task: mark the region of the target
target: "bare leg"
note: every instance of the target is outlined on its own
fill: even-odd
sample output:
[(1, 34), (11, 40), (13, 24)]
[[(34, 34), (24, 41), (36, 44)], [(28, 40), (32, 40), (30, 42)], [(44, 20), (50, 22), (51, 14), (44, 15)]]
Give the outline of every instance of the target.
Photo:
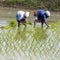
[(36, 20), (34, 22), (34, 29), (35, 27), (37, 22), (38, 22), (40, 21)]
[(48, 29), (49, 26), (47, 22), (47, 20), (45, 23)]
[(18, 29), (20, 26), (20, 21), (18, 21)]
[(24, 29), (25, 30), (27, 26), (26, 23), (26, 21), (22, 21), (22, 24), (25, 26)]
[(44, 22), (41, 22), (41, 27), (43, 30), (43, 26)]

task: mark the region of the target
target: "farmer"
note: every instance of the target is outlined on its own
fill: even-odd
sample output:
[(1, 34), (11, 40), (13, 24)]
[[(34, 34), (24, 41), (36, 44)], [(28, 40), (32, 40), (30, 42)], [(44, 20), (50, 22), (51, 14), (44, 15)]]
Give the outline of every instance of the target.
[(26, 18), (30, 17), (29, 16), (29, 12), (19, 11), (17, 11), (16, 15), (16, 19), (18, 23), (18, 29), (20, 27), (20, 23), (22, 23), (25, 27), (26, 29)]
[(43, 29), (43, 24), (45, 23), (48, 29), (49, 26), (47, 22), (47, 19), (50, 15), (50, 13), (47, 9), (46, 11), (42, 9), (35, 11), (34, 14), (35, 19), (34, 24), (34, 28), (36, 24), (36, 22), (41, 22), (41, 25)]

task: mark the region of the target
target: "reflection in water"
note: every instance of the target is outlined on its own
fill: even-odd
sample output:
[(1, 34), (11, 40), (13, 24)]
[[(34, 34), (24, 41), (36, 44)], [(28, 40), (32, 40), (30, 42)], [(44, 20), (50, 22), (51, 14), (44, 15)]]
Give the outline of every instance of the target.
[(38, 27), (37, 29), (36, 27), (34, 34), (33, 33), (34, 39), (35, 40), (40, 40), (38, 41), (42, 40), (46, 40), (46, 39), (48, 36), (46, 32), (46, 30), (42, 30), (42, 29)]
[(0, 27), (3, 26), (8, 25), (8, 20), (0, 20)]
[[(40, 27), (39, 29), (38, 27), (34, 29), (32, 26), (30, 30), (29, 25), (24, 32), (22, 29), (23, 28), (18, 29), (14, 28), (12, 30), (12, 28), (5, 30), (7, 29), (0, 30), (1, 31), (0, 34), (0, 51), (1, 55), (5, 58), (2, 60), (7, 60), (8, 57), (8, 60), (28, 60), (26, 59), (31, 60), (39, 60), (39, 59), (43, 60), (47, 59), (45, 60), (52, 60), (54, 57), (55, 60), (58, 59), (59, 60), (60, 59), (59, 56), (60, 58), (59, 54), (60, 48), (59, 49), (60, 42), (59, 44), (60, 40), (60, 37), (58, 35), (60, 34), (56, 35), (56, 30), (51, 31), (53, 30), (51, 29), (49, 29), (42, 31)], [(57, 47), (58, 45), (58, 49)], [(59, 31), (60, 33), (60, 30)], [(59, 38), (56, 38), (57, 37)]]

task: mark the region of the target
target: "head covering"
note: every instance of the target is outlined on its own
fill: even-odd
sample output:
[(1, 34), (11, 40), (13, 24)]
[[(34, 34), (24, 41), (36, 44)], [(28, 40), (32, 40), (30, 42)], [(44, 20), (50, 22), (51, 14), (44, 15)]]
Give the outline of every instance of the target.
[(18, 16), (20, 14), (24, 14), (26, 12), (22, 11), (17, 11)]
[(28, 18), (30, 13), (31, 12), (26, 11), (28, 12), (25, 12), (25, 16)]
[(49, 18), (50, 14), (50, 11), (46, 10), (48, 11), (45, 11), (46, 14)]

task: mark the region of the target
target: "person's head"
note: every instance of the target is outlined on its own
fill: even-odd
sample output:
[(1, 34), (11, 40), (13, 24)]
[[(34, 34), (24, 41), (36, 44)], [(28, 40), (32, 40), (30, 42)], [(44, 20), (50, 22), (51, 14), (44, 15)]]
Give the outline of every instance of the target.
[(45, 13), (46, 18), (50, 17), (50, 11), (46, 10)]

